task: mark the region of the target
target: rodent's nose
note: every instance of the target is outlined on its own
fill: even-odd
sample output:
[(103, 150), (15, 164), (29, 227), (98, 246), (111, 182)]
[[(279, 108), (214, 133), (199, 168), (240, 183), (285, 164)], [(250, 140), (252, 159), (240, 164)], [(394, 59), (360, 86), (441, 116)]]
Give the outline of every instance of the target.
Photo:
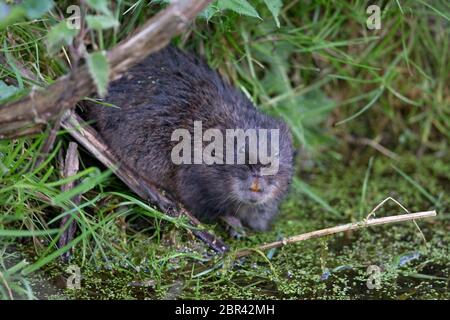
[(256, 192), (262, 192), (263, 190), (263, 189), (260, 183), (256, 177), (252, 182), (249, 189), (251, 190), (249, 191)]

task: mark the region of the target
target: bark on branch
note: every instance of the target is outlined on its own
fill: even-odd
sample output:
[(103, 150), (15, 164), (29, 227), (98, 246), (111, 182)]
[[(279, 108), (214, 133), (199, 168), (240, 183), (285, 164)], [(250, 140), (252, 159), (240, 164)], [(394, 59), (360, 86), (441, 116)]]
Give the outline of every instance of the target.
[[(66, 153), (66, 157), (63, 165), (62, 176), (63, 178), (67, 178), (73, 176), (77, 174), (79, 169), (79, 163), (77, 147), (77, 143), (73, 142), (70, 142)], [(64, 233), (61, 236), (58, 242), (58, 246), (59, 248), (63, 247), (73, 240), (74, 235), (76, 231), (76, 221), (71, 221)], [(72, 181), (60, 187), (63, 192), (74, 188), (77, 182), (76, 181)], [(66, 215), (61, 219), (60, 223), (60, 227), (64, 228), (70, 220), (71, 215)], [(78, 194), (72, 198), (72, 202), (76, 205), (79, 205), (82, 195)], [(66, 251), (61, 257), (63, 261), (67, 261), (70, 256), (70, 251)]]
[[(32, 89), (29, 95), (19, 100), (0, 107), (0, 139), (18, 137), (38, 133), (50, 121), (55, 119), (73, 106), (84, 97), (94, 93), (95, 87), (85, 64), (69, 74), (57, 79), (55, 83), (44, 89)], [(153, 17), (130, 37), (106, 53), (111, 69), (110, 80), (115, 80), (133, 65), (141, 61), (149, 54), (158, 50), (167, 45), (171, 38), (178, 34), (209, 4), (212, 0), (180, 0), (173, 3)]]

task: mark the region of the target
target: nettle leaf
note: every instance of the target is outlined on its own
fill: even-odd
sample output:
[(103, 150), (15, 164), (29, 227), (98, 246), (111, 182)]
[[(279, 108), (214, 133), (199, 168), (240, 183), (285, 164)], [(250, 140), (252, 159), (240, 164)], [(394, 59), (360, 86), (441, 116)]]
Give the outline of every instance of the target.
[(199, 15), (199, 17), (202, 18), (206, 19), (208, 21), (215, 15), (219, 12), (220, 12), (220, 10), (215, 3), (210, 3)]
[(268, 8), (272, 14), (276, 23), (277, 27), (280, 27), (280, 23), (278, 17), (281, 9), (283, 5), (282, 0), (264, 0), (265, 3)]
[(12, 96), (19, 91), (19, 88), (18, 88), (14, 86), (7, 85), (6, 83), (1, 80), (0, 81), (0, 100), (3, 100), (8, 98)]
[(64, 45), (68, 45), (72, 43), (74, 37), (78, 34), (79, 30), (74, 28), (70, 25), (64, 20), (52, 27), (50, 31), (48, 32), (46, 41), (47, 43), (47, 48), (50, 54), (54, 54)]
[(9, 7), (5, 5), (5, 6), (1, 7), (0, 5), (0, 9), (5, 9), (4, 11), (0, 13), (0, 30), (2, 30), (8, 26), (13, 24), (14, 23), (24, 20), (26, 16), (26, 13), (24, 8), (20, 6), (16, 6), (12, 8)]
[(36, 19), (40, 17), (47, 12), (52, 8), (54, 4), (52, 0), (38, 0), (40, 1), (32, 0), (24, 0), (21, 4), (21, 5), (25, 10), (27, 17), (31, 19)]
[(89, 27), (90, 28), (96, 30), (100, 30), (118, 27), (119, 23), (117, 19), (116, 20), (113, 16), (105, 15), (87, 15), (86, 18), (87, 23)]
[(32, 19), (36, 19), (40, 17), (47, 12), (52, 8), (54, 4), (52, 0), (44, 0), (40, 1), (30, 0), (24, 0), (22, 3), (14, 5), (10, 5), (0, 0), (0, 30), (14, 23), (25, 20), (27, 18)]
[(97, 88), (97, 91), (101, 98), (106, 95), (109, 78), (110, 71), (110, 67), (104, 51), (98, 51), (100, 52), (95, 52), (88, 55), (87, 59), (87, 63), (89, 71), (92, 77)]
[(106, 15), (111, 15), (111, 11), (110, 10), (108, 7), (108, 1), (106, 0), (85, 0), (86, 4), (90, 7)]
[(217, 7), (222, 10), (227, 9), (231, 10), (239, 14), (260, 18), (258, 13), (254, 7), (246, 0), (219, 0), (217, 3)]

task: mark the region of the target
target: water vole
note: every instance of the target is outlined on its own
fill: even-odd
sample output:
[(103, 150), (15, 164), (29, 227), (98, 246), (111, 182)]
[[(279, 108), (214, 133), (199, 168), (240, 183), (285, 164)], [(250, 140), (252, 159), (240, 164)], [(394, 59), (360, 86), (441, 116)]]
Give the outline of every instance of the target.
[[(120, 79), (113, 82), (110, 86), (108, 96), (103, 100), (120, 108), (91, 105), (87, 108), (86, 116), (88, 120), (94, 120), (94, 125), (108, 145), (119, 159), (161, 188), (172, 194), (188, 209), (200, 219), (204, 221), (212, 221), (219, 217), (242, 224), (255, 230), (267, 230), (278, 209), (279, 203), (286, 193), (293, 174), (293, 151), (291, 134), (283, 121), (269, 117), (257, 110), (247, 97), (227, 83), (200, 58), (170, 46), (149, 56), (142, 62), (133, 67)], [(174, 130), (181, 129), (194, 135), (194, 121), (201, 122), (202, 130), (215, 129), (223, 133), (228, 129), (261, 129), (278, 130), (278, 143), (276, 154), (270, 145), (266, 151), (276, 157), (278, 164), (275, 174), (261, 175), (261, 169), (267, 167), (258, 156), (256, 162), (248, 163), (252, 152), (247, 139), (244, 150), (235, 141), (232, 146), (235, 160), (239, 152), (245, 152), (245, 164), (219, 164), (174, 164), (172, 151), (179, 141), (172, 141)], [(264, 146), (264, 142), (256, 144), (258, 153)], [(274, 136), (269, 134), (268, 141)]]

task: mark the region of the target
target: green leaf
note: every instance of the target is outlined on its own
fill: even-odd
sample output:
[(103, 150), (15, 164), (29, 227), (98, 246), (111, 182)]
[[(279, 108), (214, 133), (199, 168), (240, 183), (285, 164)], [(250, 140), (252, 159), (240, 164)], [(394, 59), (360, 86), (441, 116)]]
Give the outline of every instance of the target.
[(86, 19), (88, 25), (90, 29), (100, 30), (107, 29), (119, 26), (119, 21), (112, 16), (108, 15), (88, 15), (87, 14)]
[(14, 23), (24, 20), (26, 16), (26, 12), (24, 8), (21, 6), (16, 6), (12, 7), (12, 8), (4, 3), (0, 2), (0, 30), (1, 30)]
[(212, 3), (206, 7), (199, 15), (200, 18), (203, 18), (207, 20), (208, 21), (216, 14), (221, 11), (220, 10), (214, 3)]
[(6, 3), (2, 2), (0, 2), (0, 21), (4, 20), (5, 19), (9, 16), (11, 12), (11, 8)]
[(97, 91), (100, 96), (103, 97), (107, 94), (107, 87), (109, 79), (110, 67), (108, 61), (106, 57), (105, 52), (101, 51), (102, 52), (95, 52), (89, 55), (87, 59), (88, 68), (91, 75), (97, 88)]
[(12, 96), (17, 92), (19, 91), (19, 87), (18, 89), (17, 87), (8, 85), (1, 80), (0, 81), (0, 100), (6, 99)]
[(40, 17), (47, 12), (52, 8), (54, 4), (52, 0), (24, 0), (21, 5), (22, 5), (25, 10), (27, 17), (31, 19), (36, 19)]
[(224, 9), (228, 9), (233, 11), (239, 14), (260, 18), (258, 13), (254, 7), (246, 0), (219, 0), (217, 4), (218, 8), (224, 10)]
[(68, 45), (72, 43), (73, 39), (77, 34), (79, 30), (70, 27), (67, 21), (62, 21), (51, 28), (47, 35), (47, 47), (50, 54), (54, 54), (64, 45)]
[(85, 0), (86, 4), (92, 8), (106, 15), (111, 15), (111, 12), (109, 8), (108, 7), (108, 1), (106, 0)]
[(278, 27), (280, 27), (280, 23), (278, 17), (281, 9), (283, 5), (282, 0), (264, 0), (265, 3), (268, 8), (272, 14)]

